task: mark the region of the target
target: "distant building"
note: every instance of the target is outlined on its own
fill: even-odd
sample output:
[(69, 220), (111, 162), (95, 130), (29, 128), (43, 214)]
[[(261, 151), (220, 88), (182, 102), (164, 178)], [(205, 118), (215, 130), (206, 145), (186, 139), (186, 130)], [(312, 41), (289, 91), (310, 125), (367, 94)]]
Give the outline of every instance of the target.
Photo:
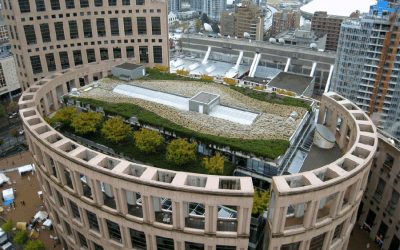
[(322, 37), (317, 37), (313, 31), (306, 30), (302, 29), (296, 29), (295, 31), (291, 30), (285, 31), (274, 37), (279, 40), (283, 39), (284, 44), (289, 45), (294, 45), (299, 46), (316, 49), (321, 51), (325, 50), (326, 39), (326, 35)]
[(372, 116), (376, 125), (386, 132), (397, 138), (400, 138), (400, 104), (399, 100), (400, 92), (400, 80), (398, 77), (400, 73), (399, 65), (400, 61), (400, 53), (398, 49), (400, 41), (400, 22), (398, 18), (400, 11), (391, 7), (389, 2), (385, 1), (378, 1), (378, 5), (372, 5), (369, 13), (364, 15), (358, 19), (347, 19), (342, 23), (339, 40), (335, 65), (335, 71), (332, 77), (332, 86), (334, 90), (353, 101), (361, 108)]
[(10, 44), (4, 44), (0, 46), (0, 99), (10, 98), (15, 95), (21, 92), (20, 86), (17, 75), (16, 70), (15, 62), (12, 54), (11, 53), (11, 48)]
[(203, 4), (204, 6), (203, 1), (205, 0), (189, 0), (189, 5), (190, 3), (191, 10), (198, 11), (203, 11)]
[(235, 6), (235, 12), (223, 12), (221, 15), (221, 34), (224, 35), (236, 36), (240, 38), (246, 37), (255, 40), (263, 40), (264, 30), (264, 16), (262, 10), (256, 5), (250, 1), (243, 1), (240, 5)]
[(340, 30), (341, 25), (344, 18), (340, 16), (327, 15), (327, 12), (315, 12), (313, 16), (311, 26), (311, 30), (315, 32), (318, 37), (322, 37), (327, 34), (326, 50), (336, 51), (338, 43), (339, 36)]
[(0, 43), (8, 42), (9, 40), (8, 33), (8, 29), (3, 19), (3, 16), (1, 12), (0, 13)]
[(168, 12), (179, 12), (181, 9), (181, 0), (168, 0)]
[(177, 15), (173, 12), (169, 12), (168, 17), (168, 24), (170, 25), (177, 21), (178, 21)]
[(278, 11), (274, 13), (273, 18), (270, 34), (272, 37), (277, 35), (287, 30), (294, 30), (299, 27), (300, 23), (300, 14), (298, 11), (294, 11), (290, 10), (291, 11), (282, 10), (284, 11)]
[(225, 36), (232, 36), (232, 37), (236, 36), (235, 27), (236, 20), (235, 19), (235, 13), (233, 12), (227, 12), (227, 11), (221, 13), (220, 26), (221, 26), (220, 31), (221, 34)]
[(203, 5), (202, 12), (206, 14), (207, 14), (208, 17), (213, 20), (219, 20), (220, 18), (221, 13), (226, 10), (226, 0), (203, 0)]

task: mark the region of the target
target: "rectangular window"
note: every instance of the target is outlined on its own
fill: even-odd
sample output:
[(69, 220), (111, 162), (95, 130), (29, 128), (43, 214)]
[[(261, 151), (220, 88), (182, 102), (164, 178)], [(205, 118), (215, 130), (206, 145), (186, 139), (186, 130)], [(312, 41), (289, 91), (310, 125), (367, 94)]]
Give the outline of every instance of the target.
[(391, 169), (394, 163), (394, 157), (391, 155), (387, 153), (386, 152), (386, 157), (384, 163), (384, 165), (390, 169)]
[(101, 60), (108, 60), (109, 58), (108, 52), (108, 48), (100, 48), (100, 52)]
[(81, 220), (80, 213), (78, 206), (76, 205), (77, 204), (71, 201), (69, 201), (70, 205), (73, 218), (75, 218), (79, 220)]
[(119, 31), (118, 18), (110, 18), (111, 34), (113, 36), (119, 36)]
[(85, 8), (89, 7), (89, 1), (87, 0), (80, 0), (80, 6), (81, 8)]
[(162, 236), (156, 236), (156, 241), (157, 249), (168, 249), (173, 250), (174, 248), (174, 240), (170, 238), (160, 237)]
[(110, 239), (114, 240), (118, 242), (121, 242), (122, 240), (120, 228), (118, 224), (113, 222), (106, 219), (106, 222), (109, 235)]
[(59, 52), (59, 55), (62, 69), (68, 69), (70, 67), (68, 53), (66, 52)]
[(28, 45), (32, 44), (36, 44), (37, 43), (36, 36), (34, 28), (34, 25), (24, 25), (24, 29), (26, 40)]
[(50, 53), (45, 55), (46, 59), (47, 67), (48, 67), (48, 71), (51, 72), (56, 70), (56, 67), (54, 55), (53, 53)]
[(145, 0), (136, 0), (136, 5), (144, 5), (145, 4)]
[(114, 58), (115, 59), (121, 58), (121, 48), (120, 48), (116, 47), (118, 48), (113, 48), (113, 52)]
[(163, 62), (162, 51), (162, 47), (160, 46), (153, 46), (153, 53), (154, 63), (161, 63)]
[(116, 2), (118, 1), (115, 0), (108, 0), (108, 5), (111, 6), (116, 6)]
[(151, 17), (152, 27), (152, 35), (161, 35), (161, 26), (160, 17)]
[(21, 13), (25, 13), (30, 12), (30, 7), (29, 0), (18, 0), (20, 11)]
[(88, 220), (90, 229), (94, 230), (99, 232), (100, 231), (98, 221), (96, 214), (95, 214), (91, 212), (86, 210)]
[(37, 12), (45, 11), (46, 10), (44, 0), (36, 0), (36, 8)]
[(132, 46), (127, 46), (126, 49), (127, 58), (133, 58), (134, 56), (134, 47)]
[(137, 17), (137, 25), (138, 33), (139, 35), (143, 35), (147, 34), (146, 17)]
[(94, 3), (94, 4), (96, 7), (100, 7), (103, 6), (103, 0), (95, 0)]
[(75, 66), (80, 65), (82, 65), (83, 64), (82, 59), (81, 51), (79, 50), (74, 50), (73, 53), (74, 62)]
[(33, 73), (36, 74), (41, 73), (43, 72), (41, 63), (40, 56), (31, 56), (30, 59)]
[(105, 22), (103, 18), (97, 18), (96, 21), (97, 31), (98, 37), (102, 37), (106, 36)]
[(64, 221), (64, 225), (66, 229), (68, 235), (72, 235), (72, 231), (70, 225)]
[(95, 243), (93, 243), (94, 245), (94, 250), (103, 250), (105, 249), (101, 246)]
[(148, 55), (148, 47), (146, 46), (141, 46), (139, 47), (140, 63), (147, 63), (149, 62)]
[(380, 178), (375, 191), (374, 198), (380, 201), (382, 199), (382, 195), (383, 195), (386, 184), (386, 182), (382, 179)]
[(60, 4), (59, 0), (50, 0), (52, 10), (60, 10)]
[(58, 41), (65, 40), (65, 38), (63, 26), (63, 22), (55, 22), (54, 25), (55, 26), (56, 38)]
[(88, 63), (91, 63), (96, 61), (96, 58), (94, 49), (88, 49), (86, 50)]
[(132, 241), (132, 247), (136, 249), (146, 249), (147, 247), (145, 234), (143, 232), (132, 229), (129, 229), (130, 233), (131, 243)]
[(123, 18), (124, 28), (125, 34), (126, 36), (134, 34), (133, 33), (132, 24), (132, 20), (131, 17), (125, 17)]
[(90, 19), (86, 19), (82, 21), (83, 26), (84, 36), (86, 38), (91, 38), (92, 36), (92, 30), (91, 23)]
[(75, 8), (75, 2), (74, 1), (76, 0), (65, 0), (65, 4), (67, 9), (71, 9)]
[(79, 38), (78, 28), (77, 25), (77, 21), (73, 20), (71, 20), (67, 23), (69, 23), (70, 34), (70, 38), (72, 39), (76, 39)]
[(88, 249), (88, 244), (86, 239), (81, 233), (77, 232), (80, 244), (80, 246), (86, 249)]
[(130, 5), (130, 0), (122, 0), (122, 5)]
[(42, 39), (43, 42), (50, 42), (51, 40), (50, 32), (49, 29), (49, 25), (46, 23), (42, 23), (44, 24), (40, 24), (40, 27)]
[(57, 198), (61, 207), (64, 207), (65, 205), (64, 200), (61, 194), (57, 191), (56, 190), (57, 196)]

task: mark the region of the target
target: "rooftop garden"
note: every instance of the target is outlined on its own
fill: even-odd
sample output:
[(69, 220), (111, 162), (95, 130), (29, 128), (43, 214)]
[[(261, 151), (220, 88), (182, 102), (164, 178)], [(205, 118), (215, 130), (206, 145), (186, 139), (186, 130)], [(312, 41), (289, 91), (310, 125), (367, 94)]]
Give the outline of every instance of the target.
[(136, 117), (141, 125), (149, 125), (175, 134), (180, 137), (188, 138), (192, 138), (206, 144), (213, 144), (222, 147), (228, 146), (233, 151), (237, 151), (254, 155), (270, 159), (274, 159), (283, 154), (289, 146), (289, 142), (286, 140), (249, 140), (216, 136), (202, 133), (186, 128), (141, 107), (130, 103), (111, 103), (98, 100), (82, 98), (73, 98), (78, 100), (83, 104), (89, 104), (93, 107), (102, 107), (106, 114), (114, 116), (120, 116), (126, 119), (133, 117)]
[(53, 117), (47, 120), (50, 124), (66, 135), (73, 134), (75, 138), (83, 138), (112, 149), (120, 155), (127, 157), (136, 162), (161, 168), (177, 171), (184, 171), (205, 174), (232, 175), (235, 168), (235, 166), (218, 153), (209, 157), (198, 154), (196, 150), (197, 145), (195, 141), (190, 142), (185, 139), (173, 139), (167, 142), (159, 132), (152, 130), (134, 127), (126, 123), (122, 117), (117, 116), (107, 119), (102, 113), (90, 112), (78, 112), (75, 107), (66, 107), (57, 111)]

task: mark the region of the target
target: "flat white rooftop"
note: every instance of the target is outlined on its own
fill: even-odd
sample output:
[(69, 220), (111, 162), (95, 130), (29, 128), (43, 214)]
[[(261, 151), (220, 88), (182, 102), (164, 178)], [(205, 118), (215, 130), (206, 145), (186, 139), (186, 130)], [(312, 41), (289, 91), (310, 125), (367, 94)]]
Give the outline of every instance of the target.
[[(189, 111), (189, 102), (190, 98), (180, 96), (163, 92), (126, 84), (118, 84), (113, 90), (113, 92), (131, 97), (153, 102), (172, 107), (181, 110), (185, 111)], [(259, 115), (256, 113), (243, 110), (220, 105), (216, 105), (212, 110), (209, 115), (213, 117), (222, 119), (237, 123), (244, 125), (251, 125), (257, 117)]]

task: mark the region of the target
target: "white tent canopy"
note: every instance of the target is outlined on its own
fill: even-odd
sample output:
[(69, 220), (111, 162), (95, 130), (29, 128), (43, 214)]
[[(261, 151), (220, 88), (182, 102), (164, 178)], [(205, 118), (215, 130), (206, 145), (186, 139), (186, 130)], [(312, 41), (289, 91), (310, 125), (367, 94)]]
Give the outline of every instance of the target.
[(8, 188), (10, 189), (6, 189), (2, 191), (3, 199), (4, 201), (9, 200), (11, 200), (15, 198), (14, 196), (14, 192), (12, 188)]
[(36, 213), (34, 217), (35, 220), (39, 220), (42, 221), (47, 219), (48, 215), (48, 213), (44, 211), (40, 211)]
[(4, 173), (0, 173), (0, 185), (1, 185), (8, 182), (9, 180), (9, 179)]
[(18, 168), (18, 171), (20, 175), (21, 175), (28, 172), (34, 171), (34, 168), (32, 164), (27, 165), (23, 166), (22, 166)]

